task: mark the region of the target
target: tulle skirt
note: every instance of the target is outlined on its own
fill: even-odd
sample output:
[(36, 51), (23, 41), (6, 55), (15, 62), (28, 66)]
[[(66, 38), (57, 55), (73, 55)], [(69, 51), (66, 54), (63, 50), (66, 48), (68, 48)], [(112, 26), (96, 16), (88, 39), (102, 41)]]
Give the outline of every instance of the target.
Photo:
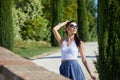
[(72, 80), (85, 80), (85, 79), (82, 69), (77, 60), (67, 60), (69, 61), (65, 61), (61, 63), (59, 70), (60, 70), (60, 74), (66, 77), (71, 79)]

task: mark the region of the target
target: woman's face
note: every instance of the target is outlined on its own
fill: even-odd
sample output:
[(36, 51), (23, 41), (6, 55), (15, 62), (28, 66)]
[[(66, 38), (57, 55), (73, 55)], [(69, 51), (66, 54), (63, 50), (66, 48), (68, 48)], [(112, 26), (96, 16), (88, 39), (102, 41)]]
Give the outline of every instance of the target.
[(78, 26), (77, 25), (75, 22), (71, 22), (66, 28), (66, 30), (68, 34), (69, 35), (73, 35), (77, 33)]

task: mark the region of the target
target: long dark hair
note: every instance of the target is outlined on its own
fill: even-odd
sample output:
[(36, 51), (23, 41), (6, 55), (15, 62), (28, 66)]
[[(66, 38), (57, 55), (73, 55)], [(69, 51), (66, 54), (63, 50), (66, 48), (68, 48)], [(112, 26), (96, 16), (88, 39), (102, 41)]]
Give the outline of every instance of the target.
[[(74, 35), (76, 45), (79, 46), (80, 46), (81, 41), (82, 41), (79, 35), (77, 34)], [(68, 27), (72, 22), (76, 22), (72, 20), (70, 21), (66, 24), (66, 27)], [(67, 31), (66, 32), (67, 34)]]

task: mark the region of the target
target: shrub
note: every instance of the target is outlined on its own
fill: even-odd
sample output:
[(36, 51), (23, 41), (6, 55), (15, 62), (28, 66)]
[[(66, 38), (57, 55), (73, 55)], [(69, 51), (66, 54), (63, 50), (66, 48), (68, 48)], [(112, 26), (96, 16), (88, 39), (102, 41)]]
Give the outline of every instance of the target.
[(41, 17), (39, 17), (31, 20), (29, 20), (24, 22), (24, 26), (21, 26), (21, 31), (20, 31), (22, 39), (26, 40), (30, 40), (28, 39), (38, 41), (40, 40), (49, 41), (50, 37), (50, 32), (51, 34), (50, 30), (50, 27), (46, 26), (49, 25), (47, 23), (49, 22)]

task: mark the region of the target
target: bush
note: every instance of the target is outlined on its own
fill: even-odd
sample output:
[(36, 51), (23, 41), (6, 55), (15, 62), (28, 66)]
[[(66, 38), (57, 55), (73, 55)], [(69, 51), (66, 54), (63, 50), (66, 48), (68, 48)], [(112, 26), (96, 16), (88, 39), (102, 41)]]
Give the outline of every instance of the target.
[(51, 34), (50, 30), (50, 27), (47, 27), (47, 23), (49, 22), (41, 17), (40, 17), (30, 20), (24, 22), (24, 26), (21, 26), (21, 31), (20, 31), (22, 39), (26, 40), (30, 40), (28, 39), (38, 41), (40, 40), (49, 41), (50, 37), (50, 32)]
[(49, 42), (49, 36), (51, 35), (48, 35), (50, 31), (49, 32), (49, 27), (47, 27), (48, 23), (48, 21), (44, 18), (42, 17), (43, 13), (42, 11), (43, 7), (41, 4), (41, 0), (15, 0), (15, 9), (12, 10), (14, 10), (13, 14), (14, 18), (14, 23), (15, 33), (14, 31), (15, 35), (15, 40), (21, 40), (21, 38), (24, 40), (29, 40), (27, 39), (34, 40), (48, 40)]

